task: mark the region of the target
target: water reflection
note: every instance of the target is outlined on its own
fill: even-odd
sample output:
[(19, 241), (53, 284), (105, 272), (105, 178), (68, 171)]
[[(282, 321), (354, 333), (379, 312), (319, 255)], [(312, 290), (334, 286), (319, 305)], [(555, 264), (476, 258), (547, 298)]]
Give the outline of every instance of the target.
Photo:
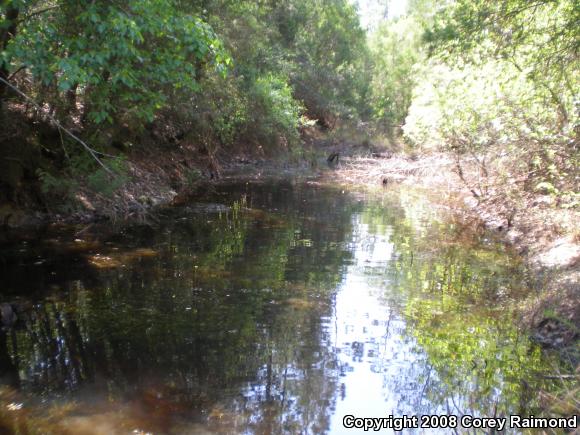
[(0, 252), (4, 302), (15, 312), (18, 320), (0, 331), (1, 423), (8, 432), (18, 426), (21, 433), (126, 433), (133, 430), (158, 433), (341, 433), (343, 415), (376, 416), (431, 413), (494, 415), (533, 411), (540, 373), (548, 362), (512, 325), (504, 308), (519, 297), (522, 285), (517, 265), (503, 250), (433, 210), (423, 196), (407, 193), (368, 197), (312, 186), (283, 183), (274, 185), (234, 185), (207, 194), (202, 203), (165, 211), (156, 226), (69, 228), (51, 229), (34, 237), (5, 244)]
[(353, 240), (355, 259), (337, 293), (334, 316), (335, 328), (334, 337), (341, 369), (340, 397), (332, 424), (332, 433), (348, 433), (352, 431), (343, 428), (342, 420), (345, 415), (384, 417), (388, 415), (413, 415), (418, 413), (424, 393), (423, 386), (418, 383), (426, 359), (424, 354), (415, 351), (415, 341), (405, 336), (405, 323), (401, 317), (397, 298), (389, 300), (385, 290), (391, 284), (386, 271), (396, 254), (390, 226), (370, 229), (363, 216), (357, 215), (355, 219), (355, 230)]
[[(334, 314), (335, 330), (333, 337), (341, 369), (340, 392), (337, 407), (332, 419), (331, 433), (352, 433), (343, 427), (342, 418), (348, 414), (373, 417), (440, 414), (494, 416), (534, 412), (534, 388), (539, 388), (537, 376), (546, 366), (539, 352), (513, 325), (506, 310), (520, 292), (522, 276), (515, 263), (496, 246), (472, 238), (463, 243), (465, 229), (451, 226), (426, 217), (426, 208), (409, 210), (398, 219), (383, 214), (385, 203), (367, 207), (353, 218), (353, 242), (354, 262), (337, 290)], [(505, 305), (498, 304), (503, 298)]]

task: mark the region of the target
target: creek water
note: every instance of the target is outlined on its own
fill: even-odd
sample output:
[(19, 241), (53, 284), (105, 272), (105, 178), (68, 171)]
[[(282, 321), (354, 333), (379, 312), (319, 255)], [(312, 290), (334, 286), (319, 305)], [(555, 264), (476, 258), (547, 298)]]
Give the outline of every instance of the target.
[[(343, 416), (375, 417), (441, 414), (489, 417), (538, 412), (539, 391), (552, 388), (544, 374), (553, 370), (553, 362), (514, 323), (511, 310), (529, 292), (520, 262), (492, 237), (435, 208), (424, 194), (408, 190), (373, 193), (355, 193), (311, 183), (272, 182), (228, 185), (211, 190), (183, 207), (161, 210), (154, 223), (122, 226), (51, 227), (4, 241), (0, 249), (1, 293), (4, 310), (12, 310), (16, 317), (5, 316), (0, 338), (0, 428), (25, 433), (232, 433), (255, 434), (286, 433), (358, 433), (343, 426)], [(430, 433), (435, 430), (423, 428), (413, 432)]]

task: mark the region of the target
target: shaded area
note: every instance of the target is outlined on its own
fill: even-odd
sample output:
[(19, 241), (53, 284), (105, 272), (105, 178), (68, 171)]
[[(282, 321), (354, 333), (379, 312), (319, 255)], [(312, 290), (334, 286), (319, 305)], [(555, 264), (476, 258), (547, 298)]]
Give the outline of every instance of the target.
[[(207, 421), (213, 407), (225, 397), (238, 397), (240, 388), (247, 385), (248, 393), (236, 407), (246, 408), (265, 403), (279, 406), (280, 420), (270, 424), (325, 427), (324, 407), (317, 411), (303, 409), (310, 402), (292, 403), (292, 385), (319, 376), (319, 388), (310, 394), (332, 400), (333, 386), (322, 381), (326, 363), (321, 360), (331, 360), (321, 335), (319, 316), (332, 308), (329, 293), (340, 280), (344, 264), (351, 255), (345, 247), (345, 238), (350, 232), (350, 214), (358, 204), (348, 204), (346, 197), (309, 190), (294, 191), (291, 185), (282, 184), (273, 189), (260, 185), (213, 195), (233, 207), (191, 206), (169, 211), (158, 227), (131, 227), (100, 239), (96, 227), (80, 236), (68, 232), (51, 234), (47, 238), (6, 248), (2, 255), (8, 290), (37, 297), (18, 308), (18, 322), (6, 338), (3, 333), (5, 374), (16, 379), (11, 383), (34, 396), (57, 398), (67, 394), (88, 402), (111, 400), (126, 402), (147, 416), (152, 430), (161, 430), (181, 421)], [(295, 362), (297, 354), (303, 354), (308, 360)], [(300, 415), (309, 415), (310, 424), (302, 421)], [(334, 214), (330, 225), (329, 210), (341, 211)], [(307, 214), (307, 206), (317, 211)]]

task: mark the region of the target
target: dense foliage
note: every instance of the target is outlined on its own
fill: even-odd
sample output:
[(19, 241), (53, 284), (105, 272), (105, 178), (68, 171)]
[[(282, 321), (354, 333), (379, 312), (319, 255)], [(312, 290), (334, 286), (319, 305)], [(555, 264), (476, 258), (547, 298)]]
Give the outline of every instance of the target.
[[(498, 2), (410, 0), (407, 15), (389, 18), (367, 33), (361, 27), (355, 5), (347, 0), (230, 1), (226, 0), (141, 0), (80, 3), (68, 0), (0, 1), (0, 77), (23, 90), (39, 105), (23, 107), (28, 119), (55, 119), (76, 132), (98, 149), (112, 154), (155, 145), (198, 151), (213, 161), (221, 153), (250, 149), (267, 155), (295, 149), (300, 140), (299, 129), (303, 121), (316, 119), (323, 127), (334, 128), (337, 120), (372, 121), (392, 136), (402, 133), (413, 150), (451, 152), (457, 159), (456, 171), (479, 199), (492, 196), (513, 200), (529, 192), (554, 194), (562, 206), (575, 207), (578, 203), (578, 168), (580, 6), (577, 0), (503, 0)], [(63, 172), (74, 178), (88, 171), (84, 149), (62, 137), (27, 139), (27, 155), (15, 144), (23, 129), (8, 116), (1, 139), (10, 161), (19, 161), (50, 183)], [(22, 97), (0, 81), (0, 116), (23, 108)], [(14, 190), (22, 170), (2, 161), (2, 183)], [(51, 163), (41, 163), (37, 154), (49, 147)]]
[[(299, 144), (299, 128), (304, 117), (318, 120), (321, 125), (332, 126), (338, 118), (356, 119), (365, 114), (368, 64), (365, 33), (360, 26), (356, 9), (348, 0), (292, 1), (164, 0), (99, 1), (86, 4), (68, 0), (1, 0), (0, 5), (0, 78), (11, 84), (0, 81), (0, 114), (9, 128), (3, 129), (0, 139), (3, 143), (22, 142), (23, 127), (15, 121), (14, 113), (24, 114), (26, 119), (54, 125), (55, 121), (79, 135), (98, 150), (110, 154), (161, 145), (198, 152), (214, 162), (219, 152), (232, 152), (241, 147), (271, 155), (278, 150), (287, 151)], [(87, 169), (86, 160), (93, 161), (83, 149), (61, 130), (48, 139), (44, 137), (27, 138), (27, 147), (35, 157), (23, 160), (20, 147), (7, 153), (12, 160), (25, 161), (25, 170), (36, 177), (39, 173), (48, 191), (63, 177), (75, 179), (100, 167), (93, 162)], [(5, 173), (16, 173), (15, 177), (0, 177), (0, 182), (10, 191), (17, 190), (22, 179), (21, 168), (3, 167)], [(27, 102), (9, 86), (16, 86), (31, 98)], [(41, 149), (50, 149), (49, 163), (39, 155)]]
[[(579, 3), (574, 0), (544, 1), (532, 2), (517, 0), (490, 2), (460, 0), (451, 3), (431, 17), (423, 32), (423, 42), (430, 55), (417, 69), (419, 78), (405, 127), (405, 136), (416, 147), (450, 151), (457, 156), (457, 170), (464, 180), (480, 198), (496, 196), (511, 200), (530, 192), (556, 194), (560, 204), (569, 207), (577, 206), (579, 188), (577, 179), (579, 126), (578, 90), (580, 82), (578, 49), (580, 44)], [(464, 165), (476, 169), (471, 177), (462, 169)]]
[(376, 120), (385, 128), (394, 133), (395, 127), (403, 126), (412, 98), (413, 90), (417, 84), (417, 77), (414, 71), (421, 57), (420, 39), (421, 35), (420, 28), (415, 17), (406, 17), (393, 21), (383, 22), (371, 37), (370, 45), (374, 63), (373, 72), (371, 106)]
[[(61, 120), (74, 115), (79, 103), (84, 121), (99, 124), (128, 122), (131, 128), (138, 129), (147, 121), (152, 122), (161, 109), (181, 104), (177, 110), (194, 124), (202, 124), (199, 108), (201, 104), (216, 136), (224, 143), (233, 142), (234, 136), (263, 125), (263, 134), (269, 138), (277, 134), (293, 136), (304, 105), (314, 115), (325, 116), (356, 113), (364, 86), (356, 82), (365, 45), (365, 35), (359, 25), (356, 10), (345, 0), (325, 0), (314, 4), (301, 0), (285, 2), (176, 1), (145, 0), (98, 2), (86, 5), (69, 1), (32, 1), (4, 0), (2, 4), (1, 28), (2, 33), (1, 76), (21, 84), (27, 79), (29, 90), (38, 101), (57, 111)], [(193, 124), (192, 130), (204, 128)]]

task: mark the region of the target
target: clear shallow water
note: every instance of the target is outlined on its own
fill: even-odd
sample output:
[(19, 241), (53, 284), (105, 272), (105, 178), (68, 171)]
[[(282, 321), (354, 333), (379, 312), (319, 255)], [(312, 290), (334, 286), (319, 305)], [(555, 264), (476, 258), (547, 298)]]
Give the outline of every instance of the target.
[(517, 261), (484, 235), (433, 209), (426, 197), (409, 191), (365, 195), (305, 184), (275, 183), (226, 186), (185, 207), (164, 211), (155, 224), (114, 228), (109, 225), (80, 228), (54, 228), (1, 244), (2, 302), (11, 302), (19, 319), (0, 333), (0, 423), (7, 428), (19, 427), (42, 433), (357, 433), (341, 425), (345, 414), (367, 417), (437, 414), (492, 416), (535, 413), (539, 389), (552, 387), (540, 374), (551, 371), (553, 366), (510, 320), (510, 309), (527, 291)]

